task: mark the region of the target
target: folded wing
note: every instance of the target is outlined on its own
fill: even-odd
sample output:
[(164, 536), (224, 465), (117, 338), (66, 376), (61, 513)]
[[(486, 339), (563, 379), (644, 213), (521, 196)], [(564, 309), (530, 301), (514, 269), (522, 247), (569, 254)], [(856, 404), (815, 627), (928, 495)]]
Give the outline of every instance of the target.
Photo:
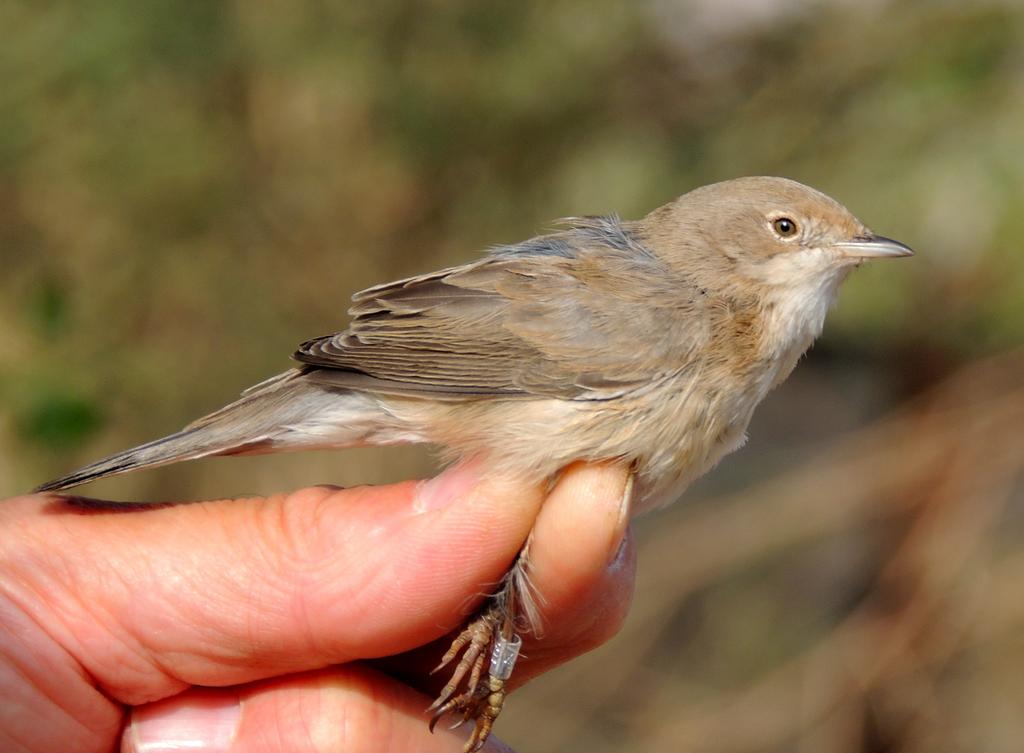
[(541, 396), (578, 400), (600, 400), (618, 397), (688, 365), (709, 337), (708, 319), (699, 289), (671, 277), (661, 261), (632, 242), (613, 245), (596, 241), (592, 232), (579, 236), (570, 231), (509, 249), (501, 249), (478, 262), (371, 288), (354, 296), (351, 326), (345, 331), (303, 343), (293, 357), (310, 367), (308, 378), (331, 385), (396, 394), (456, 399), (484, 396), (524, 397)]

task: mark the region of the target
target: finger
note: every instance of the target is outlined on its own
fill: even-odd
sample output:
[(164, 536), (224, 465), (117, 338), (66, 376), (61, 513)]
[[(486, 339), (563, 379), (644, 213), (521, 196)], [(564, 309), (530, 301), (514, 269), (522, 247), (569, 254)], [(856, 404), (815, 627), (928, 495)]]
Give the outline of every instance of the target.
[[(423, 711), (429, 701), (425, 697), (385, 675), (357, 663), (224, 690), (194, 689), (171, 698), (134, 709), (122, 743), (122, 753), (176, 753), (183, 750), (201, 750), (207, 753), (322, 753), (329, 751), (388, 753), (460, 753), (470, 730), (451, 730), (439, 728), (432, 735), (424, 722)], [(492, 753), (509, 750), (492, 737), (483, 749)]]
[[(543, 504), (533, 530), (528, 572), (543, 634), (540, 638), (526, 635), (520, 658), (509, 684), (512, 688), (607, 641), (619, 630), (632, 598), (635, 569), (635, 548), (628, 532), (631, 497), (627, 492), (628, 471), (619, 465), (578, 463), (565, 470)], [(373, 666), (429, 694), (435, 695), (450, 675), (432, 672), (454, 638), (454, 633), (417, 650), (373, 662)]]
[(530, 546), (527, 569), (539, 612), (541, 635), (535, 638), (527, 637), (513, 684), (519, 684), (605, 642), (619, 631), (632, 599), (635, 571), (635, 549), (628, 534), (632, 489), (628, 468), (614, 464), (576, 465), (566, 470), (546, 500), (536, 521)]
[(3, 587), (76, 657), (108, 693), (126, 704), (162, 698), (191, 684), (226, 685), (406, 650), (454, 629), (465, 613), (467, 603), (507, 569), (534, 519), (541, 494), (498, 480), (481, 480), (473, 464), (451, 471), (424, 486), (414, 483), (340, 491), (316, 488), (268, 499), (247, 499), (129, 512), (69, 512), (66, 506), (40, 496), (12, 500), (0, 508), (0, 523), (18, 529), (20, 535), (2, 542), (14, 549)]

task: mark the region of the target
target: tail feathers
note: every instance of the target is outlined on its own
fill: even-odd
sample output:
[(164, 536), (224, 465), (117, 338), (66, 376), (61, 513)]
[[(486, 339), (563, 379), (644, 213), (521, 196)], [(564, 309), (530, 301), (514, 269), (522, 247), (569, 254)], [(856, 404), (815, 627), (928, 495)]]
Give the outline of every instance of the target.
[(151, 468), (185, 460), (189, 460), (216, 454), (223, 454), (240, 451), (254, 443), (249, 441), (242, 447), (236, 442), (211, 442), (209, 438), (204, 441), (204, 434), (209, 436), (210, 432), (201, 427), (187, 429), (151, 442), (126, 450), (95, 462), (60, 478), (48, 482), (36, 488), (35, 492), (62, 490), (102, 478), (145, 468)]
[(318, 447), (341, 447), (362, 444), (385, 417), (376, 398), (360, 393), (329, 389), (307, 382), (301, 370), (292, 370), (250, 389), (238, 400), (197, 420), (176, 433), (116, 454), (40, 486), (35, 492), (60, 490), (109, 476), (215, 455), (230, 455)]

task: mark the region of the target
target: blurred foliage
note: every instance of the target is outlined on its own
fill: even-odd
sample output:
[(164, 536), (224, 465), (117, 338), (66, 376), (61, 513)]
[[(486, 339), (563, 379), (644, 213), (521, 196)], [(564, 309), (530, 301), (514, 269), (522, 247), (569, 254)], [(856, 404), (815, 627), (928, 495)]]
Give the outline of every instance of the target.
[[(226, 389), (274, 371), (297, 339), (342, 325), (347, 294), (382, 278), (466, 259), (475, 249), (543, 231), (557, 216), (615, 211), (634, 217), (694, 185), (739, 174), (780, 173), (804, 180), (841, 198), (875, 227), (922, 250), (914, 264), (867, 269), (850, 284), (828, 334), (844, 347), (878, 352), (914, 343), (957, 357), (1004, 346), (1022, 338), (1023, 227), (1017, 209), (1024, 191), (1021, 139), (1021, 16), (1012, 5), (800, 3), (772, 0), (732, 14), (712, 3), (448, 2), (205, 4), (132, 3), (8, 4), (2, 13), (0, 157), (0, 252), (4, 266), (4, 384), (31, 382), (62, 367), (77, 389), (168, 422), (223, 399)], [(211, 398), (197, 394), (196, 375), (209, 376)], [(167, 408), (152, 416), (150, 393)]]
[[(362, 286), (467, 260), (480, 249), (541, 233), (559, 216), (614, 212), (634, 218), (696, 185), (744, 174), (784, 174), (838, 197), (878, 232), (901, 239), (920, 252), (906, 263), (871, 265), (854, 275), (809, 362), (759, 412), (751, 444), (690, 495), (733, 489), (804, 458), (808, 446), (850, 431), (932, 384), (959, 364), (1024, 341), (1024, 7), (1012, 2), (748, 0), (599, 0), (460, 2), (443, 1), (204, 3), (110, 0), (105, 2), (0, 4), (0, 409), (0, 493), (15, 493), (97, 455), (171, 431), (287, 365), (287, 354), (303, 339), (342, 327), (348, 296)], [(207, 461), (105, 482), (114, 496), (162, 498), (273, 491), (313, 481), (371, 482), (429, 471), (429, 460), (417, 450)], [(768, 568), (741, 574), (691, 608), (724, 642), (750, 651), (738, 667), (699, 667), (701, 682), (727, 684), (774, 663), (854, 600), (862, 583), (832, 581), (835, 599), (793, 609), (778, 642), (759, 641), (756, 625), (775, 621), (791, 602), (776, 587), (786, 579)], [(845, 533), (840, 548), (868, 561), (878, 543)], [(680, 674), (698, 659), (679, 643)]]
[(22, 400), (16, 408), (15, 421), (20, 437), (26, 441), (40, 443), (48, 450), (63, 450), (76, 445), (89, 436), (97, 429), (101, 422), (95, 402), (83, 397), (68, 394), (57, 389), (43, 391)]

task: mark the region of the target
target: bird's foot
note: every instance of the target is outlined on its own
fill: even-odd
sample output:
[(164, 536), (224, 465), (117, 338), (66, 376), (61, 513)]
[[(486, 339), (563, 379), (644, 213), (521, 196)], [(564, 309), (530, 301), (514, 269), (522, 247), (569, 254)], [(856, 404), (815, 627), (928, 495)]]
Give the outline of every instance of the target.
[[(446, 667), (462, 652), (451, 678), (429, 709), (433, 713), (429, 726), (432, 731), (439, 720), (448, 713), (456, 714), (461, 717), (453, 729), (472, 719), (475, 727), (464, 748), (464, 753), (475, 753), (481, 749), (488, 737), (494, 722), (500, 713), (506, 693), (505, 682), (511, 674), (521, 645), (521, 638), (514, 633), (511, 620), (499, 607), (492, 605), (486, 609), (457, 636), (434, 672)], [(465, 692), (454, 694), (468, 673)]]

